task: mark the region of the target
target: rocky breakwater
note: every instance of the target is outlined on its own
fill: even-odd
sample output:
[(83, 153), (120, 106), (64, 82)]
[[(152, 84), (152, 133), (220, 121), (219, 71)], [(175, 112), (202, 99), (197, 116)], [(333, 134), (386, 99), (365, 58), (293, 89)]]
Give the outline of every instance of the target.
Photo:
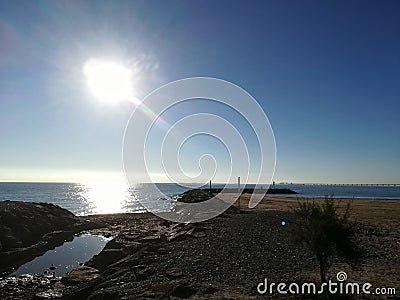
[(178, 196), (177, 199), (178, 202), (189, 203), (197, 203), (209, 200), (211, 198), (214, 196), (213, 192), (205, 189), (193, 189), (185, 192)]
[[(195, 189), (189, 190), (183, 193), (176, 197), (176, 201), (184, 203), (197, 203), (206, 201), (213, 197), (218, 197), (218, 193), (232, 193), (236, 194), (238, 189), (228, 188), (224, 189), (218, 188), (213, 188), (211, 189)], [(299, 194), (292, 190), (288, 189), (284, 189), (280, 188), (280, 189), (275, 188), (266, 190), (250, 188), (245, 188), (241, 190), (241, 194), (257, 194), (261, 193), (270, 194), (282, 195)]]
[(67, 210), (52, 204), (46, 203), (35, 203), (16, 201), (0, 201), (0, 273), (6, 273), (39, 255), (62, 244), (63, 242), (72, 240), (74, 235), (80, 231), (103, 226), (103, 225), (97, 222), (91, 222), (76, 216)]

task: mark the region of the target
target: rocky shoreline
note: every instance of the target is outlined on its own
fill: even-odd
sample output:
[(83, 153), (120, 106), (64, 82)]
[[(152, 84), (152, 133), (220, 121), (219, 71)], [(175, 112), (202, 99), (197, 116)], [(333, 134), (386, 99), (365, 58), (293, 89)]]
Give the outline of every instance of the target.
[(104, 224), (93, 222), (81, 217), (76, 216), (67, 210), (55, 205), (47, 203), (35, 203), (16, 201), (0, 201), (0, 274), (7, 274), (16, 267), (31, 260), (35, 257), (42, 255), (47, 251), (73, 239), (74, 235), (82, 231), (105, 226)]
[[(303, 282), (307, 280), (318, 281), (318, 265), (306, 249), (294, 245), (289, 234), (294, 217), (289, 211), (270, 210), (238, 212), (232, 209), (211, 220), (194, 224), (179, 224), (166, 221), (149, 214), (118, 214), (78, 217), (45, 205), (49, 213), (62, 212), (70, 223), (68, 231), (72, 228), (84, 228), (91, 233), (114, 237), (99, 254), (86, 263), (61, 278), (42, 275), (0, 279), (0, 299), (209, 299), (266, 299), (257, 294), (257, 284), (265, 278), (272, 282)], [(389, 286), (400, 282), (399, 255), (400, 236), (399, 232), (375, 226), (358, 223), (359, 243), (365, 251), (364, 262), (353, 269), (338, 259), (334, 264), (356, 279), (368, 280), (375, 285), (379, 284)], [(32, 211), (31, 203), (20, 204), (25, 205)], [(337, 270), (333, 268), (331, 276), (334, 277)], [(2, 214), (2, 226), (5, 226)], [(57, 226), (51, 229), (59, 230)], [(374, 279), (370, 277), (373, 271)]]

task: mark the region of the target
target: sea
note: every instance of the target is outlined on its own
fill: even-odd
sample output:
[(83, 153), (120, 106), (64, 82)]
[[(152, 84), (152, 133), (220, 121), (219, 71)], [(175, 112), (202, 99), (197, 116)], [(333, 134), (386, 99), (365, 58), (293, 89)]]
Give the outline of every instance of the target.
[[(129, 188), (124, 184), (109, 184), (101, 183), (95, 184), (67, 183), (38, 183), (16, 182), (0, 182), (0, 200), (9, 200), (39, 202), (45, 202), (55, 204), (67, 209), (77, 215), (85, 215), (111, 213), (136, 213), (145, 212), (149, 206), (158, 211), (168, 211), (174, 207), (174, 197), (195, 186), (190, 184), (158, 183), (157, 187), (161, 192), (155, 192), (151, 184), (139, 184)], [(269, 188), (288, 188), (298, 193), (297, 197), (321, 197), (330, 196), (348, 198), (360, 198), (395, 199), (400, 200), (400, 186), (386, 186), (344, 185), (288, 184), (277, 184)], [(213, 188), (223, 188), (222, 184), (214, 184)], [(253, 188), (255, 185), (246, 185), (247, 188)]]

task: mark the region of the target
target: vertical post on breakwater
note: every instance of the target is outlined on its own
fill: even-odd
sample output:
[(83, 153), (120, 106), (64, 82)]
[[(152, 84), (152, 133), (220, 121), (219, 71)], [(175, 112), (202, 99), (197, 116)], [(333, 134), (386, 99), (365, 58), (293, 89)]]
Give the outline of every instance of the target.
[(241, 207), (240, 202), (241, 193), (240, 190), (240, 175), (238, 178), (238, 205), (239, 213), (241, 208), (240, 205)]
[(211, 192), (212, 187), (212, 183), (210, 179), (209, 184), (209, 194), (211, 197), (212, 194), (212, 190)]

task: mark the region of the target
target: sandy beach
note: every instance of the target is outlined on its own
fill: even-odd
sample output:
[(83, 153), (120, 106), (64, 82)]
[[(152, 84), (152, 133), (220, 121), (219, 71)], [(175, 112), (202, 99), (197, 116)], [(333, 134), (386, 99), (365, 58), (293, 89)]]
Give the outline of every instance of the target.
[[(364, 223), (384, 227), (389, 229), (398, 230), (400, 223), (400, 199), (395, 199), (391, 200), (387, 199), (351, 198), (335, 198), (341, 207), (345, 207), (349, 202), (351, 205), (351, 218)], [(324, 201), (324, 198), (311, 198), (291, 196), (272, 196), (268, 195), (264, 197), (262, 201), (253, 209), (248, 209), (248, 202), (251, 195), (249, 194), (244, 194), (240, 197), (242, 209), (246, 211), (253, 210), (258, 210), (262, 211), (267, 210), (288, 211), (293, 207), (295, 207), (298, 201), (315, 201), (320, 202)], [(233, 195), (227, 194), (220, 197), (222, 199), (232, 197)]]

